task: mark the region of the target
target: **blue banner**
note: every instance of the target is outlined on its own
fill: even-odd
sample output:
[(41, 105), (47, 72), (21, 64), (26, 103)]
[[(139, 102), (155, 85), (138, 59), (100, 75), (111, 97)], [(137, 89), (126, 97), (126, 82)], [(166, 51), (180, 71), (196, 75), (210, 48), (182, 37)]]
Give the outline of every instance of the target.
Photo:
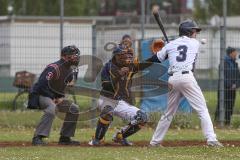
[[(158, 111), (160, 112), (164, 112), (167, 107), (167, 94), (163, 94), (158, 96), (147, 98), (141, 99), (140, 105), (142, 110), (143, 110), (146, 112), (154, 112)], [(143, 40), (141, 43), (141, 51), (142, 49), (141, 56), (142, 60), (146, 59), (152, 56), (152, 53), (150, 49), (150, 46), (153, 40), (154, 39), (150, 39), (146, 40)], [(182, 98), (180, 101), (178, 109), (178, 111), (183, 112), (192, 112), (192, 109), (186, 98)], [(159, 79), (164, 81), (168, 81), (169, 76), (168, 76), (167, 72), (160, 76)], [(169, 67), (169, 63), (167, 59), (165, 62), (161, 63), (161, 65), (163, 65), (167, 68)], [(146, 97), (144, 94), (148, 94), (144, 92), (143, 91), (143, 96), (141, 97)]]

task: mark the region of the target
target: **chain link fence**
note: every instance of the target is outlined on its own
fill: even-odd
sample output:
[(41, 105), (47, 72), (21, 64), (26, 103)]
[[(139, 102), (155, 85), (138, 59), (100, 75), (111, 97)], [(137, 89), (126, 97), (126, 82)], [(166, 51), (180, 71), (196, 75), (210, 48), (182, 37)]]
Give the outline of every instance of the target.
[[(0, 108), (5, 109), (12, 109), (15, 96), (20, 92), (18, 88), (13, 85), (15, 74), (20, 71), (26, 71), (35, 74), (37, 78), (46, 65), (58, 60), (60, 55), (60, 29), (58, 19), (33, 19), (1, 20), (0, 25)], [(119, 43), (124, 34), (128, 34), (132, 36), (134, 40), (134, 47), (137, 54), (140, 58), (142, 54), (141, 45), (141, 34), (140, 25), (101, 25), (103, 24), (95, 25), (92, 20), (65, 19), (63, 37), (64, 46), (73, 44), (80, 48), (82, 55), (93, 55), (101, 59), (103, 63), (107, 62), (111, 56), (111, 51), (105, 51), (104, 46), (109, 42)], [(219, 120), (215, 111), (220, 102), (218, 94), (219, 86), (219, 74), (221, 70), (219, 70), (220, 58), (220, 28), (205, 26), (198, 38), (202, 43), (198, 57), (195, 75), (205, 96), (209, 110), (213, 119), (215, 115), (217, 120)], [(224, 71), (225, 75), (224, 82), (231, 81), (231, 89), (224, 87), (225, 93), (224, 105), (226, 114), (225, 118), (232, 114), (239, 114), (240, 101), (238, 88), (240, 78), (237, 71), (232, 73), (232, 65), (236, 63), (231, 63), (229, 67)], [(227, 28), (226, 46), (234, 47), (238, 51), (240, 48), (240, 36), (239, 32), (240, 28)], [(147, 39), (163, 37), (156, 25), (145, 25), (145, 38)], [(87, 73), (87, 65), (94, 65), (93, 60), (89, 59), (87, 63), (79, 68), (79, 75), (80, 81), (76, 84), (90, 86), (93, 84), (85, 83), (80, 79)], [(178, 36), (178, 29), (176, 25), (172, 26), (166, 26), (166, 31), (169, 36)], [(86, 98), (77, 97), (81, 106), (89, 106), (94, 105), (91, 98)], [(226, 60), (226, 64), (233, 62), (226, 53), (224, 60)], [(228, 73), (235, 74), (234, 79), (228, 78)], [(237, 54), (235, 62), (240, 63), (239, 57)]]

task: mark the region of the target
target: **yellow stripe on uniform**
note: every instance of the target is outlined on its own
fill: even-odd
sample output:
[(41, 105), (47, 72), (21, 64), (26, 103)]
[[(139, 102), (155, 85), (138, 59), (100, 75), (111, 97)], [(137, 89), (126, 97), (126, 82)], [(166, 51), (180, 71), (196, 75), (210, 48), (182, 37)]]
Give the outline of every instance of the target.
[(117, 87), (115, 91), (114, 89), (115, 94), (114, 92), (114, 97), (116, 97), (119, 91), (119, 82), (117, 82)]
[(103, 124), (107, 125), (110, 124), (110, 121), (104, 120), (103, 118), (99, 118), (99, 121)]
[(133, 72), (129, 72), (126, 84), (125, 88), (128, 98), (130, 95), (129, 96), (128, 86), (129, 82), (131, 79), (131, 75), (132, 77)]
[(108, 83), (112, 81), (102, 81), (102, 85), (104, 83)]
[(117, 77), (111, 72), (111, 69), (109, 72), (112, 77), (115, 78)]

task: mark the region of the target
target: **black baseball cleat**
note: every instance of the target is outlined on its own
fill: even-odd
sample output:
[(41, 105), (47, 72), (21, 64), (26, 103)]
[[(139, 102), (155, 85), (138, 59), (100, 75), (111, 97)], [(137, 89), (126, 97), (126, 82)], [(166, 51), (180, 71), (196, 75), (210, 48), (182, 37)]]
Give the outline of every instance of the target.
[(130, 142), (125, 138), (123, 138), (121, 133), (120, 132), (116, 132), (118, 133), (115, 133), (112, 140), (114, 141), (112, 142), (118, 143), (124, 146), (131, 146), (134, 144)]
[(93, 140), (90, 140), (88, 144), (91, 146), (99, 146), (100, 145), (100, 141), (96, 139), (91, 139)]
[(58, 144), (61, 145), (80, 145), (80, 142), (79, 141), (75, 141), (73, 140), (69, 137), (67, 137), (61, 136), (59, 139), (59, 140)]
[(38, 136), (33, 137), (32, 141), (32, 145), (37, 146), (44, 146), (48, 144), (43, 140), (44, 136), (36, 135)]

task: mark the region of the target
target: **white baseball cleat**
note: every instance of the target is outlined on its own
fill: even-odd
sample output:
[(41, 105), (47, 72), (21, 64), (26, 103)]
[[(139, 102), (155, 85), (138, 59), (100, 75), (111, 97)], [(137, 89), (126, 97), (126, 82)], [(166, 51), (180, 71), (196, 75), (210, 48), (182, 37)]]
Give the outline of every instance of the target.
[(159, 143), (154, 144), (156, 143), (150, 143), (149, 147), (165, 147), (163, 146)]
[(218, 141), (207, 141), (207, 146), (214, 147), (224, 147), (223, 144)]

